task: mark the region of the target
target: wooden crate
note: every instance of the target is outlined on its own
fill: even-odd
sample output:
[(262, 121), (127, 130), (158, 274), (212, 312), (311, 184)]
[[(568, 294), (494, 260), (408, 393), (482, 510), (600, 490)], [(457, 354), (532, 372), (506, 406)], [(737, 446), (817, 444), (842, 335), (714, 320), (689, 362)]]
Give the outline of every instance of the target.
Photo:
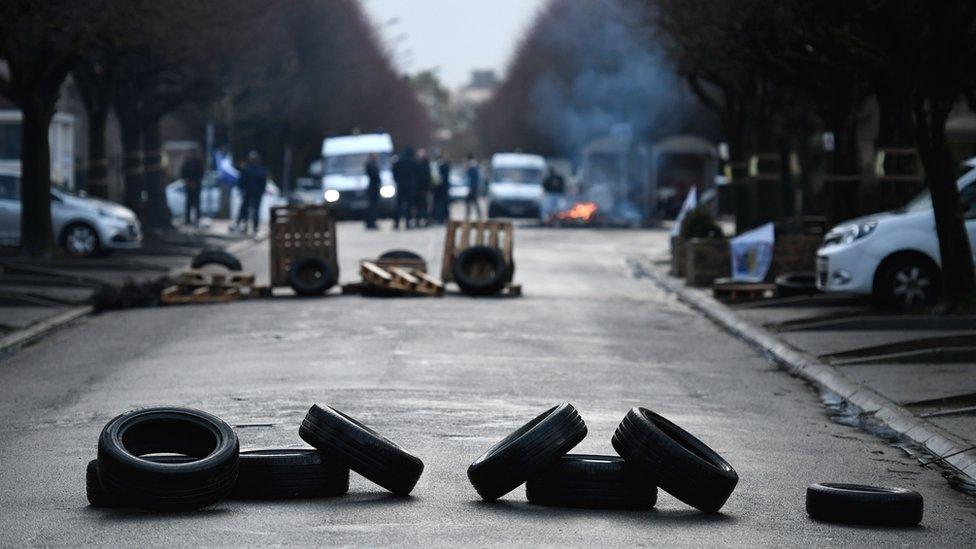
[(488, 221), (472, 222), (451, 220), (447, 227), (442, 264), (441, 278), (444, 283), (453, 281), (452, 267), (455, 259), (460, 252), (472, 246), (482, 245), (500, 248), (509, 267), (513, 266), (513, 253), (514, 231), (512, 222)]
[(166, 288), (161, 292), (160, 300), (163, 305), (225, 303), (244, 298), (250, 298), (270, 295), (270, 288), (254, 286), (254, 274), (242, 272), (215, 273), (194, 269), (185, 269), (175, 272), (172, 277), (176, 283)]
[(330, 265), (337, 281), (339, 274), (337, 254), (335, 217), (326, 206), (288, 206), (272, 208), (271, 213), (270, 247), (271, 251), (271, 287), (288, 286), (288, 272), (292, 263), (298, 259), (310, 256), (322, 258)]
[[(408, 295), (439, 296), (443, 294), (444, 286), (442, 282), (430, 276), (422, 269), (396, 265), (383, 267), (379, 266), (376, 262), (363, 260), (360, 265), (362, 280), (361, 289), (370, 287), (383, 290), (390, 290)], [(354, 293), (355, 288), (350, 288), (347, 293)]]

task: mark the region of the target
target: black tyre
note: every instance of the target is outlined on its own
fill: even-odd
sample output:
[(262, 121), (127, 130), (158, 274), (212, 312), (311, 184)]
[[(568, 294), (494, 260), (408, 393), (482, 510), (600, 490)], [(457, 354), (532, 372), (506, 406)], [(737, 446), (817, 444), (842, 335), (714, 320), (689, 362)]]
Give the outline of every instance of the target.
[[(121, 498), (105, 491), (102, 487), (98, 477), (97, 460), (91, 460), (88, 464), (86, 470), (86, 492), (87, 498), (91, 506), (109, 508), (119, 508), (132, 507), (132, 505)], [(186, 463), (194, 460), (194, 458), (183, 456), (147, 456), (143, 459), (153, 462), (162, 463)]]
[(319, 450), (303, 449), (271, 449), (240, 452), (239, 473), (236, 485), (230, 497), (236, 499), (284, 499), (330, 497), (344, 494), (348, 491), (349, 479), (349, 468), (337, 460), (327, 456)]
[(689, 505), (707, 513), (714, 513), (719, 511), (736, 486), (738, 477), (732, 466), (713, 450), (691, 434), (661, 416), (643, 408), (634, 408), (623, 419), (612, 438), (612, 444), (618, 454), (648, 477), (652, 483)]
[(378, 259), (382, 260), (387, 259), (407, 259), (423, 261), (423, 257), (416, 253), (408, 250), (396, 249), (387, 251), (380, 255)]
[(295, 260), (291, 265), (288, 272), (288, 283), (299, 296), (315, 296), (322, 295), (336, 283), (336, 277), (331, 266), (322, 258), (309, 256)]
[(452, 267), (452, 273), (456, 282), (463, 292), (470, 295), (492, 295), (500, 292), (511, 279), (510, 269), (501, 250), (495, 247), (483, 246), (472, 246), (461, 251), (456, 258)]
[[(152, 510), (171, 511), (191, 510), (208, 506), (226, 497), (234, 487), (238, 472), (239, 441), (231, 427), (217, 417), (200, 411), (183, 408), (153, 408), (127, 412), (116, 417), (105, 426), (99, 438), (97, 471), (100, 484), (105, 491), (135, 507)], [(196, 459), (183, 463), (159, 463), (139, 456), (163, 453), (180, 454)]]
[(816, 294), (818, 291), (816, 287), (816, 275), (812, 272), (791, 272), (776, 277), (775, 282), (777, 289), (777, 295), (781, 297), (790, 297)]
[(487, 501), (498, 499), (527, 481), (540, 475), (558, 459), (578, 444), (586, 435), (587, 429), (576, 409), (568, 403), (551, 408), (506, 437), (492, 447), (469, 466), (467, 473), (470, 481), (480, 496)]
[(80, 258), (97, 257), (102, 251), (102, 245), (97, 231), (92, 226), (85, 223), (72, 223), (62, 231), (61, 242), (64, 249), (70, 256)]
[(923, 497), (918, 493), (907, 489), (850, 484), (821, 483), (808, 486), (806, 496), (806, 511), (811, 518), (824, 521), (857, 524), (893, 526), (915, 526), (921, 522), (923, 515)]
[(875, 292), (884, 305), (900, 310), (910, 311), (927, 307), (936, 304), (940, 296), (940, 274), (932, 263), (919, 257), (913, 256), (903, 256), (888, 262), (882, 266), (876, 281)]
[(211, 249), (202, 251), (193, 258), (190, 266), (194, 269), (199, 269), (209, 265), (217, 265), (222, 266), (231, 271), (243, 271), (242, 264), (234, 255), (222, 250)]
[(646, 476), (617, 456), (581, 455), (568, 454), (561, 457), (541, 474), (526, 483), (526, 495), (529, 502), (541, 505), (601, 509), (649, 509), (655, 505), (657, 498), (657, 489)]
[(330, 457), (338, 460), (367, 479), (398, 495), (409, 495), (423, 472), (424, 466), (421, 460), (360, 422), (331, 407), (313, 405), (306, 415), (299, 430), (301, 438)]

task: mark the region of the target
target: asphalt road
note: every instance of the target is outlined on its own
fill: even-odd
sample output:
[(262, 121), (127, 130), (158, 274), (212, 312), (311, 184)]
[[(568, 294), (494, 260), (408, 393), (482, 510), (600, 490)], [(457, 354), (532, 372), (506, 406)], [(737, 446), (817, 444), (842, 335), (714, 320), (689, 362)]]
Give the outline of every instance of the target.
[[(516, 279), (526, 288), (521, 299), (376, 299), (336, 296), (325, 299), (279, 298), (226, 305), (136, 310), (96, 316), (55, 334), (0, 363), (0, 545), (247, 546), (270, 544), (327, 545), (816, 546), (828, 547), (905, 546), (971, 547), (976, 545), (976, 501), (950, 489), (937, 471), (925, 469), (877, 437), (831, 422), (814, 392), (637, 275), (628, 260), (659, 255), (667, 244), (664, 232), (523, 229), (518, 230)], [(271, 502), (225, 502), (201, 512), (171, 515), (92, 509), (85, 500), (84, 471), (104, 422), (125, 409), (171, 403), (208, 410), (237, 426), (243, 448), (303, 446), (296, 431), (307, 408), (315, 402), (332, 405), (362, 419), (423, 459), (427, 467), (411, 498), (397, 499), (354, 474), (349, 495), (339, 499)], [(645, 405), (676, 421), (722, 453), (739, 472), (740, 483), (720, 515), (703, 515), (662, 492), (655, 512), (617, 512), (553, 509), (527, 504), (521, 488), (494, 504), (481, 503), (464, 474), (469, 463), (494, 442), (549, 406), (566, 400), (577, 406), (590, 431), (576, 452), (613, 453), (609, 437), (629, 407)], [(923, 493), (927, 510), (921, 528), (887, 530), (812, 522), (804, 512), (804, 487), (819, 480), (907, 486)], [(352, 223), (341, 225), (339, 237), (344, 280), (355, 279), (355, 261), (394, 247), (411, 247), (438, 261), (441, 230), (366, 233)], [(250, 268), (267, 269), (263, 244), (244, 256)]]

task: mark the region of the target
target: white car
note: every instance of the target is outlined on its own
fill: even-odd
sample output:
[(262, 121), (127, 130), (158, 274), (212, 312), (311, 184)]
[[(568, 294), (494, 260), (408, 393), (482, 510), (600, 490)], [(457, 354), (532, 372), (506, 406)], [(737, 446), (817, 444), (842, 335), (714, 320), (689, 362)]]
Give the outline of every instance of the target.
[[(51, 188), (51, 212), (54, 235), (58, 244), (62, 246), (69, 255), (77, 257), (87, 257), (117, 249), (140, 248), (143, 237), (140, 224), (134, 212), (124, 206), (104, 200), (74, 196)], [(21, 226), (20, 170), (2, 170), (0, 174), (0, 245), (19, 246)]]
[[(204, 179), (201, 191), (200, 204), (200, 218), (211, 218), (216, 217), (220, 209), (220, 185), (215, 176), (208, 174)], [(173, 219), (183, 219), (185, 215), (186, 194), (185, 183), (181, 178), (167, 185), (165, 191), (167, 204)], [(270, 211), (272, 207), (286, 205), (287, 203), (278, 187), (273, 181), (268, 181), (259, 212), (260, 223), (267, 223), (270, 219)], [(231, 190), (229, 208), (231, 219), (236, 219), (240, 208), (241, 198), (239, 189), (235, 186)]]
[[(818, 289), (829, 292), (850, 292), (858, 294), (873, 295), (886, 304), (902, 309), (911, 309), (935, 303), (940, 296), (941, 266), (939, 245), (930, 195), (926, 190), (900, 210), (866, 216), (843, 223), (828, 232), (817, 254), (816, 264)], [(958, 181), (965, 217), (965, 223), (974, 257), (976, 254), (976, 158), (964, 163), (968, 170)]]
[(540, 217), (544, 193), (543, 186), (547, 165), (545, 159), (538, 155), (515, 153), (500, 153), (493, 156), (491, 162), (491, 174), (488, 189), (489, 202), (488, 211), (489, 217), (501, 216)]

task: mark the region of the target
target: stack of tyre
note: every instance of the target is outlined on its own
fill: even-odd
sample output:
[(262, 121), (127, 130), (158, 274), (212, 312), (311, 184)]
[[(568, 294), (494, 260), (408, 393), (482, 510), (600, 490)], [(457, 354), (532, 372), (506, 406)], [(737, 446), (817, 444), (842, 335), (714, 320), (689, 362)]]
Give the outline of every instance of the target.
[(166, 512), (194, 510), (212, 505), (224, 499), (284, 499), (334, 497), (348, 492), (350, 468), (398, 495), (408, 495), (423, 472), (423, 462), (356, 420), (332, 408), (312, 405), (299, 430), (300, 437), (312, 445), (311, 449), (266, 449), (240, 452), (238, 436), (229, 425), (214, 415), (193, 409), (172, 407), (143, 409), (123, 413), (106, 424), (99, 437), (96, 460), (89, 462), (86, 473), (86, 492), (90, 504), (97, 507), (124, 507)]

